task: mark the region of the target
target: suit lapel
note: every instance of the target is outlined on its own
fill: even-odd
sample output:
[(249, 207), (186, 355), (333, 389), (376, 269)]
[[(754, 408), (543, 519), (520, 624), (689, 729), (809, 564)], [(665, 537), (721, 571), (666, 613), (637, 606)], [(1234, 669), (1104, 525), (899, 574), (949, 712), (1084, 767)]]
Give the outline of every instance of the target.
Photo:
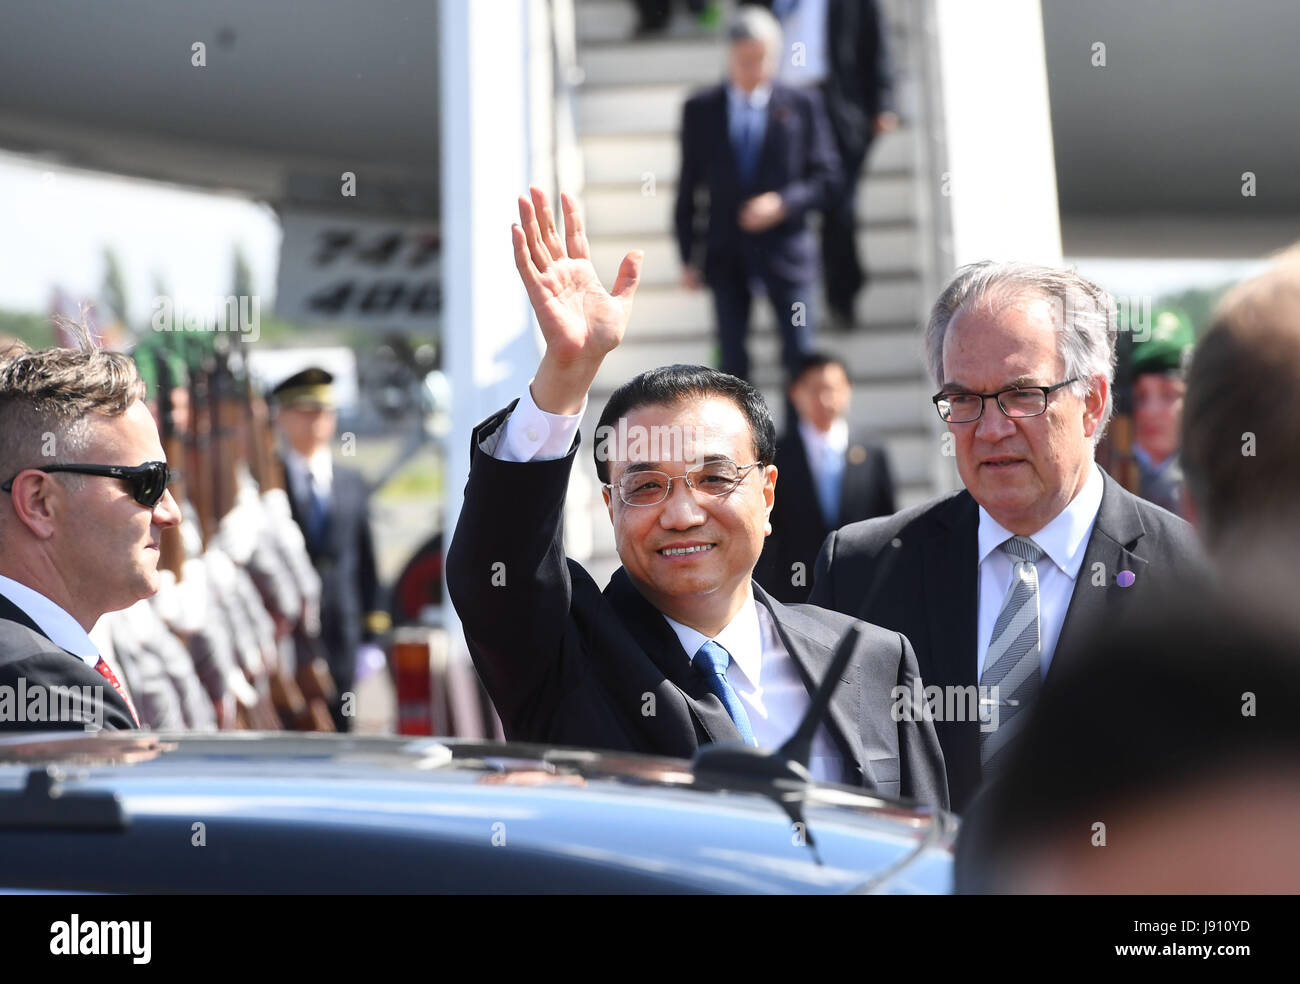
[[(824, 527), (815, 483), (808, 457), (807, 449), (796, 422), (789, 431), (787, 445), (779, 457), (778, 488), (783, 495), (792, 497), (789, 501), (799, 503), (796, 509), (808, 508), (817, 518), (817, 526)], [(788, 511), (793, 514), (795, 508)]]
[(922, 667), (922, 676), (926, 683), (976, 685), (978, 567), (977, 508), (969, 493), (963, 492), (948, 501), (936, 514), (934, 531), (924, 545), (923, 595), (927, 613), (924, 623), (930, 627), (929, 661), (935, 672), (927, 673), (928, 667)]
[(723, 84), (716, 92), (715, 103), (711, 110), (713, 132), (718, 135), (722, 145), (722, 153), (733, 181), (737, 186), (740, 181), (740, 169), (739, 162), (732, 139), (730, 127), (729, 99), (727, 86)]
[(623, 568), (618, 568), (603, 593), (641, 649), (655, 664), (667, 680), (683, 697), (692, 717), (710, 741), (740, 740), (740, 734), (722, 702), (709, 688), (704, 678), (695, 671), (676, 634), (660, 612), (655, 609), (634, 586)]
[(839, 504), (839, 513), (836, 526), (842, 526), (857, 520), (870, 518), (864, 515), (851, 515), (849, 505), (867, 502), (874, 467), (871, 456), (867, 451), (866, 442), (858, 435), (851, 432), (845, 455), (844, 471), (842, 477)]
[[(865, 720), (861, 704), (862, 686), (859, 661), (851, 660), (839, 685), (833, 694), (826, 723), (829, 731), (846, 755), (850, 773), (855, 771), (869, 784), (875, 780), (867, 771), (868, 767), (863, 751), (862, 727)], [(798, 668), (810, 698), (826, 678), (835, 654), (834, 649), (816, 644), (803, 634), (789, 631), (789, 624), (796, 614), (754, 584), (755, 599), (770, 611), (784, 647)]]
[(319, 546), (312, 542), (309, 533), (309, 526), (308, 519), (309, 509), (308, 504), (302, 501), (299, 495), (301, 487), (289, 465), (286, 459), (282, 457), (280, 461), (285, 477), (285, 486), (290, 505), (291, 515), (299, 527), (310, 553)]
[[(1116, 584), (1116, 576), (1124, 570), (1134, 574), (1134, 584), (1143, 582), (1147, 562), (1132, 552), (1146, 531), (1132, 498), (1103, 470), (1103, 495), (1080, 569), (1048, 672), (1050, 677), (1062, 662), (1080, 658), (1079, 646), (1089, 631), (1116, 614), (1116, 594), (1129, 590)], [(1103, 584), (1095, 584), (1094, 571)]]
[(766, 109), (763, 139), (755, 162), (753, 185), (760, 186), (761, 178), (765, 171), (765, 166), (776, 152), (775, 142), (777, 129), (788, 112), (783, 93), (774, 84)]

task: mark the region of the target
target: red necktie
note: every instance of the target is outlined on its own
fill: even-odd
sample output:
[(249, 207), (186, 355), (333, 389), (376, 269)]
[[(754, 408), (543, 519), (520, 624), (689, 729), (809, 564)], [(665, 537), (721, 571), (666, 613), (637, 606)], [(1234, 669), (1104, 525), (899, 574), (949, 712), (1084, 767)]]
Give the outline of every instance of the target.
[(130, 698), (124, 690), (107, 662), (100, 656), (94, 668), (112, 685), (114, 689), (127, 705), (136, 727), (140, 727), (140, 721)]

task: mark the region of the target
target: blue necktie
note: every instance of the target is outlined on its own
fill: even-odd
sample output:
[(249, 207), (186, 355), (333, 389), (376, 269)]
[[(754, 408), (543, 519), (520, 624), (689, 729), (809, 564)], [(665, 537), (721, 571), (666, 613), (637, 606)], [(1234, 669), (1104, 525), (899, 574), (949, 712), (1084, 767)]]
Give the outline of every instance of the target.
[(328, 505), (314, 478), (309, 477), (308, 482), (309, 499), (308, 528), (308, 537), (312, 546), (320, 548), (322, 543), (328, 520)]
[(819, 502), (828, 528), (837, 528), (840, 509), (840, 496), (844, 470), (844, 455), (830, 446), (828, 442), (823, 444), (821, 465), (817, 478), (817, 491)]
[(727, 651), (716, 642), (709, 640), (704, 643), (694, 657), (692, 661), (697, 670), (705, 676), (713, 692), (722, 702), (732, 719), (746, 744), (757, 745), (747, 714), (738, 696), (725, 675), (731, 659)]
[(746, 102), (744, 110), (745, 116), (741, 129), (737, 149), (737, 155), (740, 174), (743, 183), (747, 185), (753, 178), (756, 170), (760, 148), (758, 144), (758, 123), (755, 109)]

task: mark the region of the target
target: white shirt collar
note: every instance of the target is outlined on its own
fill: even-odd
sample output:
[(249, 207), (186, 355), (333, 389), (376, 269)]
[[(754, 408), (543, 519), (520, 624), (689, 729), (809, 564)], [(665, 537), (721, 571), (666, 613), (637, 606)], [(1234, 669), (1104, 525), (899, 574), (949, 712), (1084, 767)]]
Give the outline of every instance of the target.
[(761, 110), (765, 109), (770, 99), (772, 91), (772, 83), (763, 83), (756, 87), (752, 92), (747, 94), (733, 83), (728, 83), (727, 87), (729, 100), (734, 104), (742, 104), (756, 110)]
[[(1087, 543), (1100, 506), (1104, 485), (1099, 465), (1093, 462), (1087, 479), (1082, 489), (1061, 512), (1031, 537), (1057, 567), (1072, 579), (1076, 578), (1083, 561)], [(980, 505), (978, 528), (978, 559), (980, 564), (1005, 541), (1014, 535), (994, 520), (984, 508)]]
[(297, 476), (296, 480), (314, 479), (318, 486), (328, 490), (332, 484), (332, 454), (328, 447), (319, 449), (308, 458), (304, 457), (291, 447), (285, 447), (285, 458), (287, 467)]
[[(713, 639), (727, 651), (736, 667), (743, 673), (748, 682), (757, 688), (760, 684), (762, 661), (762, 636), (757, 608), (751, 583), (748, 588), (747, 600), (733, 618)], [(688, 660), (692, 659), (709, 637), (664, 615), (665, 619), (676, 634), (686, 653)]]
[(85, 630), (70, 614), (39, 592), (5, 576), (0, 575), (0, 593), (18, 608), (56, 645), (81, 659), (93, 668), (98, 661), (99, 652)]
[(798, 423), (799, 431), (805, 446), (811, 452), (820, 452), (824, 447), (828, 447), (832, 450), (843, 452), (847, 450), (849, 437), (847, 421), (843, 418), (837, 418), (832, 424), (830, 430), (824, 433), (819, 430), (810, 423), (800, 418)]

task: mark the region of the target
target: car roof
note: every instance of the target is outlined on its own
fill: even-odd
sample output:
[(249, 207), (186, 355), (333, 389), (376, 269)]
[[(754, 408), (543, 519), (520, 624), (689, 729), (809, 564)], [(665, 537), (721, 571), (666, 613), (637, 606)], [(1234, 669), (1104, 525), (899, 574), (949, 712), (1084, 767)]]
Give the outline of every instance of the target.
[[(689, 761), (641, 755), (460, 739), (225, 732), (216, 734), (42, 734), (0, 738), (0, 854), (21, 859), (54, 834), (69, 865), (84, 875), (77, 884), (11, 868), (0, 876), (0, 887), (81, 888), (94, 891), (245, 891), (260, 883), (274, 891), (702, 891), (747, 892), (949, 891), (954, 820), (946, 814), (875, 798), (851, 788), (694, 776)], [(121, 819), (92, 823), (95, 796)], [(54, 797), (24, 822), (20, 798), (47, 799)], [(116, 866), (95, 858), (120, 857)]]

